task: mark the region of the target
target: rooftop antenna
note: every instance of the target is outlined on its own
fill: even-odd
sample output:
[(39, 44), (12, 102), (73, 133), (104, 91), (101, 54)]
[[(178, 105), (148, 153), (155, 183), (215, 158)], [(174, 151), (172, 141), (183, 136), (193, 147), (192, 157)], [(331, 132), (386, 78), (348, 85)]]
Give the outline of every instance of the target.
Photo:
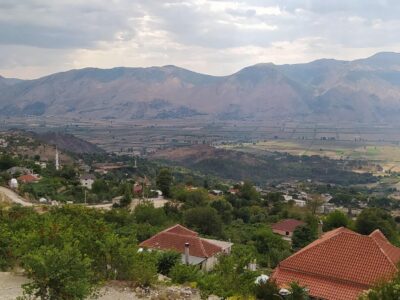
[(55, 167), (57, 171), (58, 171), (60, 167), (59, 160), (59, 155), (57, 146), (56, 146), (55, 161)]

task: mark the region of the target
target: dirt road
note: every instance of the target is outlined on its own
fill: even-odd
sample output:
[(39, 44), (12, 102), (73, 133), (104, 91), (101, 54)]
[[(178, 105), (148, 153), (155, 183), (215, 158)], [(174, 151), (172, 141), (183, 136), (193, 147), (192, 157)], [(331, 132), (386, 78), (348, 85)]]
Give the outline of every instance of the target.
[(33, 203), (29, 202), (21, 197), (13, 191), (7, 188), (0, 186), (0, 201), (10, 201), (14, 203), (19, 204), (23, 206), (27, 206), (29, 207), (34, 205)]

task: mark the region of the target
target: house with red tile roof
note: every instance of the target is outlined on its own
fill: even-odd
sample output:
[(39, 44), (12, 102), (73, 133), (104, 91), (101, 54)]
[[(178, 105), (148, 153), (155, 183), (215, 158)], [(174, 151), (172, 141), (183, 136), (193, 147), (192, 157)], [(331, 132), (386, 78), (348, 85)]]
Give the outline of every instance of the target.
[(212, 269), (218, 260), (218, 255), (225, 254), (230, 254), (233, 243), (228, 242), (203, 238), (200, 237), (197, 232), (191, 230), (181, 225), (178, 224), (158, 233), (147, 240), (140, 243), (139, 247), (155, 250), (171, 250), (176, 251), (182, 254), (182, 262), (185, 263), (198, 266), (203, 270), (208, 271)]
[(31, 174), (27, 174), (23, 175), (17, 178), (18, 181), (24, 183), (31, 183), (39, 181), (39, 177), (35, 175)]
[(316, 299), (333, 300), (355, 300), (364, 291), (368, 289), (381, 280), (390, 280), (398, 270), (397, 266), (400, 260), (400, 248), (394, 247), (378, 229), (369, 235), (362, 235), (342, 227), (326, 233), (320, 238), (281, 262), (273, 272), (272, 277), (280, 287), (285, 288), (289, 283), (294, 281), (309, 289), (309, 295)]
[(302, 221), (301, 221), (294, 219), (285, 219), (276, 223), (271, 226), (273, 232), (282, 236), (285, 240), (290, 241), (291, 241), (292, 236), (295, 229), (299, 226), (306, 224)]

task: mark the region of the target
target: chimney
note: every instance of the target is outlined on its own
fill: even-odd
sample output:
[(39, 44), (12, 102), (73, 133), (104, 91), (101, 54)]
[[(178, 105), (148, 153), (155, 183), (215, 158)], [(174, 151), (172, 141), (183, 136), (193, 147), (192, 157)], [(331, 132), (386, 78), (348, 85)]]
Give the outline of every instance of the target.
[(187, 241), (185, 244), (185, 264), (188, 265), (189, 265), (189, 249), (190, 245)]
[(322, 220), (319, 220), (318, 223), (318, 237), (321, 237), (323, 233), (323, 224)]

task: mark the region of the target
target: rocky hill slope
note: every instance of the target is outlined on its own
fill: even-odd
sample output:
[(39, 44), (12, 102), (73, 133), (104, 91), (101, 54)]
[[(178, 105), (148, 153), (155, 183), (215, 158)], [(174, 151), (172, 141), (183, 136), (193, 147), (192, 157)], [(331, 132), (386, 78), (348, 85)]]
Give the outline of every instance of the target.
[(0, 115), (12, 116), (35, 115), (50, 115), (80, 118), (113, 119), (174, 119), (198, 117), (217, 119), (249, 120), (272, 119), (280, 120), (287, 119), (318, 121), (398, 122), (400, 109), (400, 53), (379, 53), (369, 58), (351, 61), (342, 61), (325, 59), (304, 64), (286, 65), (260, 64), (248, 67), (228, 76), (213, 76), (201, 74), (173, 66), (142, 68), (126, 68), (102, 69), (89, 68), (58, 73), (34, 80), (19, 81), (0, 78)]

